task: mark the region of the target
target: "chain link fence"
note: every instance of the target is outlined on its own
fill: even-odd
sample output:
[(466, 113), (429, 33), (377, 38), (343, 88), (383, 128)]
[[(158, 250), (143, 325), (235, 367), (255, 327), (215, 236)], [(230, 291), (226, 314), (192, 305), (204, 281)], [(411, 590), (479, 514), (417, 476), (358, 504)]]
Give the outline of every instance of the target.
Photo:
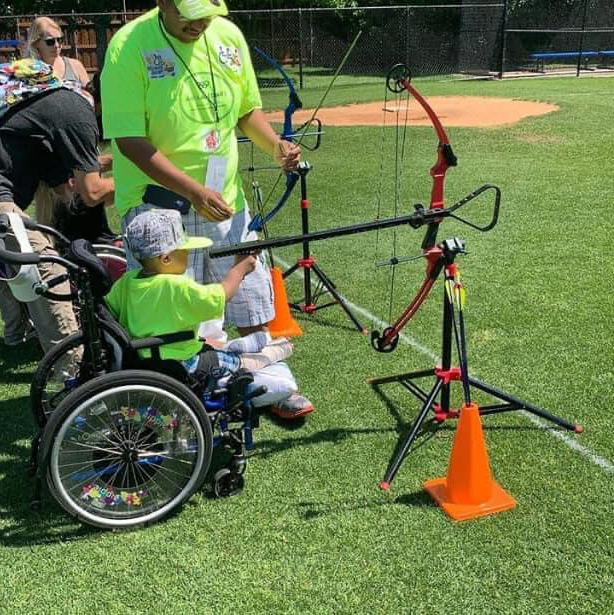
[[(414, 76), (445, 78), (457, 76), (495, 76), (536, 73), (552, 70), (599, 70), (612, 67), (614, 60), (614, 0), (503, 0), (497, 3), (478, 0), (460, 0), (454, 5), (368, 7), (341, 9), (302, 9), (234, 11), (230, 16), (241, 28), (251, 46), (265, 53), (254, 52), (254, 62), (262, 88), (286, 87), (282, 77), (269, 58), (279, 64), (298, 88), (326, 87), (353, 38), (360, 29), (363, 33), (337, 80), (338, 85), (378, 83), (391, 65), (398, 62), (406, 62)], [(81, 60), (89, 72), (97, 72), (102, 65), (108, 41), (117, 29), (144, 11), (85, 14), (52, 15), (62, 25), (65, 35), (65, 53)], [(0, 17), (0, 62), (24, 54), (27, 30), (34, 16)]]
[[(466, 3), (447, 6), (404, 6), (377, 8), (339, 9), (307, 9), (268, 11), (237, 11), (231, 15), (241, 28), (249, 41), (277, 60), (301, 87), (314, 87), (321, 78), (332, 75), (356, 33), (362, 29), (363, 34), (343, 69), (343, 77), (357, 84), (380, 78), (393, 63), (405, 62), (416, 76), (448, 76), (467, 73), (496, 74), (499, 69), (503, 16), (503, 3)], [(271, 68), (263, 57), (255, 59), (257, 70), (266, 71)]]

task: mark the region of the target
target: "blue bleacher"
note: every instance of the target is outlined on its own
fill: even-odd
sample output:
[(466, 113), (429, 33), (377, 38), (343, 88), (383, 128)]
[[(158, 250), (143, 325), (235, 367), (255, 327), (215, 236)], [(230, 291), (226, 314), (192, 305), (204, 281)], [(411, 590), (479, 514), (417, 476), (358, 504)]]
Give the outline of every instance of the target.
[(537, 52), (530, 55), (531, 59), (537, 62), (537, 71), (544, 72), (544, 66), (545, 60), (550, 59), (575, 58), (581, 57), (584, 64), (584, 68), (586, 69), (591, 58), (604, 59), (614, 56), (614, 50), (586, 50), (581, 52), (576, 51), (558, 52)]

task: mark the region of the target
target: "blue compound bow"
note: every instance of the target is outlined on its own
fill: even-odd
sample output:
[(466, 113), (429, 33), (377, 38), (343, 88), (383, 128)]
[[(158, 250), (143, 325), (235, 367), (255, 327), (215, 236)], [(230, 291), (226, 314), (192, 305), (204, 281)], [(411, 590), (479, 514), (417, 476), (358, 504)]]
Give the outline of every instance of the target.
[[(261, 189), (256, 181), (252, 181), (253, 190), (258, 211), (252, 219), (248, 227), (250, 231), (266, 231), (265, 225), (277, 214), (287, 201), (298, 181), (299, 175), (293, 172), (286, 174), (286, 187), (278, 202), (268, 214), (264, 215), (264, 209), (271, 195), (281, 180), (282, 174), (278, 178), (266, 199), (263, 202)], [(279, 63), (261, 49), (254, 46), (253, 50), (278, 71), (288, 88), (288, 103), (284, 110), (284, 120), (281, 138), (288, 141), (293, 142), (296, 135), (300, 135), (307, 124), (302, 125), (294, 132), (292, 122), (293, 116), (296, 110), (302, 108), (303, 104), (295, 88), (292, 80)], [(302, 145), (312, 151), (319, 147), (321, 134), (321, 122), (316, 118), (307, 123), (316, 122), (316, 128), (314, 132), (316, 138), (315, 144), (309, 147)]]

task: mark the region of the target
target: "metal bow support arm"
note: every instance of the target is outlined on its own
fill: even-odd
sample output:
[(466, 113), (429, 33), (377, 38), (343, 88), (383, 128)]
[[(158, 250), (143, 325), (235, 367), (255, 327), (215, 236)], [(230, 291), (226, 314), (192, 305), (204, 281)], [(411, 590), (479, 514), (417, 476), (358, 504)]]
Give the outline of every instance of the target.
[[(212, 248), (208, 252), (210, 257), (217, 258), (237, 254), (248, 254), (264, 250), (294, 245), (309, 241), (309, 242), (323, 240), (348, 235), (394, 227), (408, 225), (415, 229), (435, 223), (439, 224), (445, 217), (452, 217), (480, 231), (488, 231), (496, 225), (498, 217), (501, 190), (496, 186), (487, 184), (462, 199), (448, 208), (435, 208), (425, 209), (422, 204), (416, 204), (414, 213), (397, 217), (313, 232), (312, 233), (268, 239)], [(455, 215), (456, 211), (483, 193), (492, 189), (495, 193), (495, 203), (491, 221), (485, 226), (481, 227), (471, 223)], [(422, 256), (429, 257), (424, 253)]]

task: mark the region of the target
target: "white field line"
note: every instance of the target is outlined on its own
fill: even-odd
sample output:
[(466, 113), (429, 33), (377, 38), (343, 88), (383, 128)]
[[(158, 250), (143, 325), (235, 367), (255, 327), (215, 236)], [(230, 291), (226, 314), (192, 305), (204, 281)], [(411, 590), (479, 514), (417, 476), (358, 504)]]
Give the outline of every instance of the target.
[[(566, 446), (610, 474), (614, 474), (614, 463), (590, 449), (578, 443), (576, 439), (570, 437), (567, 433), (550, 428), (543, 420), (530, 413), (525, 411), (520, 412), (539, 428), (548, 432), (549, 434), (563, 442)], [(414, 338), (404, 333), (400, 333), (400, 340), (407, 344), (419, 352), (436, 362), (441, 359), (438, 355)], [(381, 320), (364, 308), (351, 302), (341, 295), (347, 305), (354, 311), (362, 315), (370, 320), (383, 329), (391, 325)], [(274, 259), (285, 268), (291, 266), (276, 255)], [(303, 276), (302, 270), (299, 270), (300, 275)]]

